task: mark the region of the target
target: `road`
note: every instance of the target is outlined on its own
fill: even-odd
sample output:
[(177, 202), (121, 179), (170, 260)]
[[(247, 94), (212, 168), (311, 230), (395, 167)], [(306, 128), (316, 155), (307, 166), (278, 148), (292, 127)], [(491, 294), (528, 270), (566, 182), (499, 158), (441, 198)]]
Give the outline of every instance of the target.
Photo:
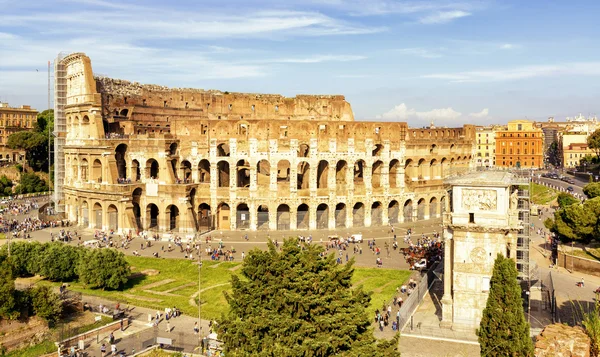
[(575, 184), (570, 184), (566, 182), (560, 180), (541, 177), (542, 178), (535, 178), (534, 182), (540, 181), (566, 190), (568, 186), (569, 187), (573, 187), (574, 192), (582, 197), (586, 197), (582, 188), (588, 183), (575, 178)]

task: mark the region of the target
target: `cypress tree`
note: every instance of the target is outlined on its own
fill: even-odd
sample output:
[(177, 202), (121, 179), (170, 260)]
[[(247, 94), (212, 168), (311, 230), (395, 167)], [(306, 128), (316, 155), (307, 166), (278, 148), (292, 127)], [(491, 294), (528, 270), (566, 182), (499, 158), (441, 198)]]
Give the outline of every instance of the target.
[(234, 275), (232, 279), (233, 294), (225, 294), (230, 307), (229, 315), (222, 317), (220, 324), (220, 337), (224, 342), (227, 356), (399, 356), (396, 339), (391, 343), (376, 343), (365, 308), (369, 305), (370, 296), (361, 289), (352, 287), (351, 279), (354, 270), (351, 263), (338, 266), (333, 255), (321, 257), (322, 247), (313, 245), (299, 247), (296, 240), (289, 239), (284, 242), (281, 253), (270, 241), (267, 251), (253, 250), (245, 259), (240, 278)]
[(515, 262), (498, 254), (495, 261), (493, 273), (490, 283), (490, 290), (486, 306), (484, 310), (478, 333), (478, 337), (481, 349), (481, 356), (491, 357), (496, 356), (533, 356), (533, 346), (529, 331), (529, 325), (525, 319), (521, 295), (521, 290), (517, 280), (517, 272)]

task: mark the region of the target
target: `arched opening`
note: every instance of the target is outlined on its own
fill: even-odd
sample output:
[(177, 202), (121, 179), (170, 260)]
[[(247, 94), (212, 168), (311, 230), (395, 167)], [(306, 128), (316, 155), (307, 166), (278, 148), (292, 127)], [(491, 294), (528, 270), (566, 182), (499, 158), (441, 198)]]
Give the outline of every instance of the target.
[(412, 222), (413, 220), (413, 205), (412, 200), (407, 200), (404, 205), (403, 212), (404, 222)]
[(364, 211), (364, 204), (360, 202), (358, 202), (354, 205), (353, 210), (353, 226), (356, 227), (363, 227), (364, 225), (365, 218)]
[(197, 218), (198, 216), (198, 224), (199, 230), (200, 232), (213, 230), (212, 229), (213, 227), (212, 223), (211, 210), (210, 205), (206, 204), (207, 203), (203, 203), (198, 206)]
[(99, 159), (95, 159), (93, 163), (92, 173), (93, 177), (92, 175), (93, 180), (98, 183), (102, 183), (102, 164), (100, 160)]
[(95, 229), (102, 229), (103, 227), (103, 216), (102, 207), (99, 203), (95, 203), (93, 208), (94, 212), (95, 222)]
[(230, 155), (230, 149), (228, 144), (222, 143), (217, 146), (217, 156), (222, 157), (229, 157)]
[(328, 187), (328, 185), (329, 163), (325, 160), (321, 160), (318, 165), (317, 174), (317, 189), (323, 189)]
[(418, 162), (417, 168), (418, 174), (418, 178), (419, 180), (423, 180), (425, 176), (429, 175), (425, 167), (425, 161), (424, 159), (420, 159)]
[(118, 210), (116, 206), (111, 204), (108, 208), (107, 210), (108, 218), (109, 230), (117, 231), (119, 227), (118, 224)]
[(407, 159), (405, 162), (405, 181), (408, 182), (412, 181), (414, 178), (416, 181), (417, 177), (417, 176), (414, 171), (413, 164), (414, 166), (414, 161), (411, 159)]
[(236, 219), (237, 217), (236, 224), (238, 229), (249, 229), (250, 227), (250, 211), (248, 205), (244, 203), (241, 203), (237, 205), (236, 210)]
[(180, 169), (182, 173), (181, 177), (184, 183), (191, 183), (192, 181), (192, 166), (190, 162), (184, 159), (181, 163)]
[(389, 186), (392, 187), (399, 187), (398, 184), (397, 179), (397, 175), (399, 171), (400, 162), (396, 159), (394, 159), (390, 162), (389, 167)]
[(87, 159), (82, 159), (80, 164), (81, 176), (81, 181), (83, 182), (87, 182), (88, 180), (88, 175), (89, 165)]
[(398, 201), (394, 200), (389, 203), (388, 208), (388, 220), (390, 224), (397, 223), (398, 223), (399, 211), (399, 205)]
[(143, 227), (141, 219), (141, 208), (140, 206), (141, 198), (143, 191), (142, 189), (138, 187), (134, 190), (132, 194), (132, 198), (133, 210), (136, 227), (137, 231), (143, 230)]
[(148, 159), (146, 163), (146, 178), (151, 179), (158, 179), (159, 177), (159, 166), (158, 162), (154, 159)]
[(383, 148), (383, 145), (381, 144), (376, 144), (374, 149), (372, 151), (372, 156), (380, 156), (382, 152)]
[(177, 170), (178, 164), (177, 166), (178, 160), (174, 158), (169, 161), (170, 163), (170, 167), (172, 174), (175, 179), (178, 184), (180, 181), (179, 171)]
[(128, 109), (122, 109), (120, 112), (120, 116), (126, 117), (128, 114)]
[(297, 213), (297, 229), (309, 229), (309, 208), (307, 204), (302, 204), (298, 206)]
[(118, 178), (122, 180), (126, 179), (126, 162), (125, 157), (127, 149), (127, 145), (125, 144), (121, 144), (116, 147), (115, 152), (115, 158), (117, 166), (117, 170)]
[(356, 193), (357, 194), (362, 194), (364, 193), (360, 190), (364, 191), (365, 187), (364, 186), (364, 173), (365, 163), (363, 160), (359, 160), (355, 162), (354, 167), (354, 171), (353, 175), (354, 179), (354, 185)]
[(218, 182), (217, 186), (220, 187), (225, 187), (225, 188), (229, 187), (230, 183), (230, 176), (229, 163), (226, 161), (219, 161), (217, 164), (217, 174)]
[(346, 205), (343, 203), (339, 203), (336, 205), (335, 212), (335, 227), (337, 228), (342, 227), (346, 227)]
[(270, 186), (270, 165), (269, 161), (265, 160), (260, 160), (257, 164), (257, 186), (259, 189), (262, 188), (268, 190)]
[(443, 179), (446, 175), (448, 163), (448, 161), (445, 157), (441, 159), (440, 166), (440, 175)]
[(175, 155), (177, 154), (177, 150), (178, 146), (177, 143), (171, 143), (169, 147), (169, 155)]
[(85, 115), (82, 120), (82, 124), (86, 125), (89, 124), (90, 121), (88, 116), (86, 115)]
[(290, 209), (288, 205), (284, 204), (278, 206), (277, 211), (277, 230), (289, 230), (290, 228)]
[(380, 188), (381, 186), (381, 174), (383, 163), (384, 162), (378, 160), (378, 161), (374, 162), (372, 168), (372, 187), (375, 188)]
[(371, 226), (378, 226), (382, 225), (382, 203), (377, 201), (372, 204), (371, 211)]
[(79, 166), (78, 159), (74, 157), (71, 163), (71, 176), (75, 181), (79, 180)]
[(310, 174), (310, 164), (304, 161), (303, 161), (298, 164), (297, 177), (297, 189), (301, 190), (302, 189), (308, 189), (310, 186), (309, 182)]
[(82, 223), (85, 228), (89, 227), (89, 206), (87, 201), (83, 201), (81, 205), (81, 209)]
[(446, 199), (444, 195), (440, 200), (440, 213), (442, 214), (446, 212)]
[(319, 204), (316, 211), (317, 225), (317, 229), (328, 229), (329, 225), (329, 209), (328, 205), (323, 203), (324, 204)]
[(177, 206), (175, 205), (168, 205), (166, 209), (166, 214), (169, 221), (169, 225), (168, 230), (170, 231), (177, 230), (179, 226), (179, 210)]
[(146, 218), (149, 230), (157, 230), (158, 228), (159, 211), (158, 207), (154, 204), (148, 204), (146, 210)]
[(277, 183), (278, 187), (277, 188), (278, 192), (289, 192), (290, 184), (290, 162), (287, 160), (280, 160), (277, 165)]
[(346, 161), (345, 160), (341, 160), (336, 163), (336, 185), (341, 187), (341, 188), (345, 190), (347, 173), (348, 169), (348, 165)]
[(269, 228), (269, 210), (267, 205), (259, 205), (258, 209), (257, 210), (257, 229), (260, 230), (268, 230)]
[(429, 206), (429, 218), (435, 218), (439, 217), (438, 212), (438, 206), (437, 199), (434, 197), (430, 199)]
[(217, 210), (217, 228), (221, 230), (226, 230), (230, 229), (230, 209), (229, 205), (225, 203), (222, 203), (218, 205)]
[(138, 161), (139, 160), (132, 160), (132, 162), (131, 169), (133, 182), (139, 182), (141, 178), (141, 174), (140, 165)]
[(300, 144), (298, 148), (297, 155), (299, 157), (307, 157), (309, 156), (309, 152), (310, 150), (308, 145), (306, 144)]
[(429, 164), (429, 176), (431, 179), (435, 179), (440, 177), (441, 174), (437, 159), (432, 159)]
[(239, 160), (236, 165), (236, 184), (238, 188), (250, 188), (250, 163), (246, 160)]
[(417, 206), (417, 220), (423, 220), (425, 219), (426, 205), (425, 199), (422, 198), (418, 201)]
[(210, 163), (208, 160), (204, 159), (199, 162), (198, 169), (198, 178), (200, 183), (210, 183)]

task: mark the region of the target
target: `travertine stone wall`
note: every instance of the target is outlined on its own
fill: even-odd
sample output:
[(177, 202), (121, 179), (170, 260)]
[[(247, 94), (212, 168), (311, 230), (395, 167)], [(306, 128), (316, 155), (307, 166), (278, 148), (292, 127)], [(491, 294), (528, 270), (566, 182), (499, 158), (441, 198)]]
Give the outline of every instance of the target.
[[(458, 168), (468, 168), (472, 163), (474, 126), (455, 129), (409, 129), (405, 123), (375, 122), (354, 122), (350, 106), (342, 96), (299, 96), (290, 98), (274, 95), (243, 94), (189, 89), (171, 89), (105, 78), (95, 78), (96, 89), (88, 102), (70, 106), (66, 112), (68, 125), (65, 187), (69, 217), (82, 225), (107, 229), (153, 229), (191, 233), (211, 229), (285, 230), (367, 226), (438, 217), (442, 212), (445, 193), (441, 179)], [(91, 70), (88, 57), (80, 57), (83, 68)], [(77, 96), (85, 85), (71, 88), (70, 95)]]

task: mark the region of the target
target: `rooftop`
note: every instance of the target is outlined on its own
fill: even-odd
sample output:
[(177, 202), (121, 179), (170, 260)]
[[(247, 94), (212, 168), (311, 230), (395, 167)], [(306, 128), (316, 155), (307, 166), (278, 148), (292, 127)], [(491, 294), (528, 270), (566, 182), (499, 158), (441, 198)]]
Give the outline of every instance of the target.
[(446, 179), (444, 183), (451, 185), (461, 185), (493, 187), (506, 187), (512, 185), (528, 184), (529, 181), (527, 177), (521, 177), (507, 171), (498, 171), (488, 170), (486, 171), (474, 171)]

